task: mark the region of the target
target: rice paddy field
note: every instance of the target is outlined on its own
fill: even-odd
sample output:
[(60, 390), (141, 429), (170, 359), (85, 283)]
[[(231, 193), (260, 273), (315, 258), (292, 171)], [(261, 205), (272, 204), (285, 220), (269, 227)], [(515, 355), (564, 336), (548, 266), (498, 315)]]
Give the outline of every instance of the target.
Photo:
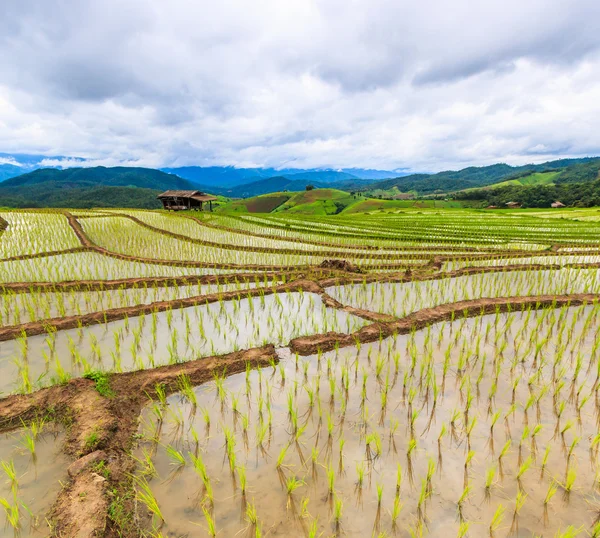
[(423, 536), (492, 537), (600, 537), (600, 223), (591, 212), (491, 212), (461, 209), (426, 209), (317, 217), (289, 214), (242, 214), (95, 209), (66, 211), (0, 210), (0, 520), (0, 536), (207, 537), (419, 537)]

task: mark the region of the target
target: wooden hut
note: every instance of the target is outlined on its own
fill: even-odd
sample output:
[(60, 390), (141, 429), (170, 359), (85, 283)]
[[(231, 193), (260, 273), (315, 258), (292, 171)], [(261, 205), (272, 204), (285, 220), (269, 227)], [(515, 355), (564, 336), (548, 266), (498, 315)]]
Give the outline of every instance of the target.
[(199, 191), (185, 190), (169, 190), (164, 192), (157, 197), (163, 203), (164, 209), (176, 211), (181, 210), (194, 210), (203, 211), (203, 204), (208, 203), (209, 209), (212, 212), (212, 201), (216, 201), (217, 197)]
[(552, 209), (553, 208), (562, 208), (567, 207), (563, 203), (559, 201), (556, 201), (551, 204)]

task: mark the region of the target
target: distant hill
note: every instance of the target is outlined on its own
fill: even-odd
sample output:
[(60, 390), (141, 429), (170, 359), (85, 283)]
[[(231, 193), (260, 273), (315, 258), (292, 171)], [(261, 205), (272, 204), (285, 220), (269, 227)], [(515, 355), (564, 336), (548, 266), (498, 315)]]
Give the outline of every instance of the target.
[(350, 193), (336, 189), (322, 188), (309, 191), (295, 192), (277, 192), (239, 200), (234, 200), (227, 204), (220, 207), (219, 211), (227, 213), (285, 213), (307, 215), (327, 215), (348, 214), (387, 211), (400, 211), (410, 208), (454, 208), (473, 205), (478, 205), (466, 202), (435, 200), (383, 200), (367, 197), (358, 192)]
[[(322, 185), (332, 185), (342, 182), (347, 183), (354, 182), (358, 185), (368, 184), (368, 180), (377, 180), (396, 176), (396, 172), (357, 168), (337, 170), (331, 169), (291, 169), (255, 168), (218, 167), (209, 167), (187, 166), (189, 167), (161, 168), (165, 172), (175, 174), (190, 181), (203, 188), (214, 187), (224, 189), (235, 190), (234, 188), (267, 179), (284, 177), (293, 181), (315, 182)], [(253, 195), (260, 194), (255, 191)]]
[(265, 178), (277, 175), (268, 170), (257, 168), (237, 168), (232, 166), (226, 167), (211, 167), (187, 166), (186, 167), (164, 168), (160, 170), (170, 174), (174, 174), (195, 184), (207, 187), (213, 187), (228, 188), (256, 181)]
[[(370, 184), (370, 180), (352, 179), (348, 179), (336, 181), (317, 181), (313, 179), (311, 173), (294, 175), (289, 177), (279, 176), (262, 179), (254, 182), (225, 189), (216, 187), (205, 187), (204, 190), (209, 190), (227, 197), (242, 198), (257, 196), (269, 193), (285, 191), (296, 192), (305, 191), (307, 185), (311, 185), (315, 188), (336, 188), (340, 190), (352, 191), (357, 190)], [(302, 179), (296, 179), (299, 175)]]
[(159, 192), (170, 189), (195, 189), (194, 185), (182, 178), (153, 169), (128, 167), (94, 167), (92, 168), (72, 168), (63, 170), (53, 169), (39, 169), (27, 174), (8, 179), (0, 184), (0, 206), (19, 207), (127, 207), (157, 208), (162, 206), (156, 197)]
[(13, 177), (21, 175), (25, 172), (22, 167), (9, 164), (0, 164), (0, 182), (2, 182)]
[(351, 205), (361, 200), (363, 198), (336, 189), (322, 188), (309, 191), (295, 192), (277, 192), (240, 200), (236, 200), (223, 207), (223, 211), (237, 213), (255, 213), (286, 212), (298, 214), (323, 215), (331, 215), (338, 214)]
[(452, 192), (475, 188), (479, 188), (515, 179), (519, 180), (533, 174), (554, 171), (560, 172), (554, 179), (555, 183), (589, 181), (596, 177), (600, 166), (600, 157), (589, 157), (578, 159), (563, 159), (535, 165), (511, 166), (503, 163), (482, 167), (470, 167), (457, 171), (446, 171), (433, 174), (415, 174), (373, 183), (367, 187), (366, 191), (396, 189), (401, 192), (414, 192), (421, 195)]

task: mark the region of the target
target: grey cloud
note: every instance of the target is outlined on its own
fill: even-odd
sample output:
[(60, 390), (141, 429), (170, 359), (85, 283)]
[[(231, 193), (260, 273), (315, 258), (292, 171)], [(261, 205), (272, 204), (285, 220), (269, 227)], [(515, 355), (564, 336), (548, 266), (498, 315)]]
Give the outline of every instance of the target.
[(253, 164), (276, 166), (293, 158), (298, 166), (412, 167), (432, 170), (459, 164), (527, 158), (546, 152), (562, 156), (596, 148), (594, 127), (600, 120), (600, 39), (594, 26), (600, 15), (600, 3), (595, 0), (492, 0), (485, 2), (429, 0), (425, 3), (358, 0), (350, 3), (339, 0), (266, 0), (260, 3), (177, 0), (168, 3), (157, 0), (61, 0), (4, 0), (0, 30), (0, 150), (84, 156), (99, 162), (136, 162), (154, 166), (174, 164)]

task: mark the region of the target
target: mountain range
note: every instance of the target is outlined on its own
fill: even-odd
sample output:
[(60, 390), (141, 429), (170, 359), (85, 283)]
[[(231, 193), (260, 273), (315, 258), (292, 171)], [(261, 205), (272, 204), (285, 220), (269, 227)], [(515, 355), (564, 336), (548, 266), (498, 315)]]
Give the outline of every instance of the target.
[[(310, 170), (292, 169), (279, 170), (266, 168), (202, 167), (167, 168), (161, 170), (138, 167), (109, 167), (41, 168), (42, 161), (31, 155), (11, 156), (0, 154), (0, 199), (0, 206), (17, 207), (137, 207), (150, 208), (161, 207), (155, 196), (161, 191), (172, 189), (200, 190), (231, 198), (248, 198), (281, 191), (295, 192), (303, 191), (309, 186), (315, 189), (330, 188), (348, 192), (360, 192), (365, 196), (389, 198), (405, 192), (420, 196), (462, 192), (508, 185), (515, 187), (537, 183), (550, 184), (585, 183), (597, 180), (600, 172), (600, 158), (562, 159), (539, 164), (512, 166), (502, 163), (481, 167), (470, 167), (457, 171), (446, 171), (433, 174), (416, 174), (406, 175), (404, 170), (396, 172), (399, 176), (391, 178), (379, 177), (395, 173), (377, 170), (359, 169), (314, 169)], [(33, 170), (2, 180), (2, 176)]]

